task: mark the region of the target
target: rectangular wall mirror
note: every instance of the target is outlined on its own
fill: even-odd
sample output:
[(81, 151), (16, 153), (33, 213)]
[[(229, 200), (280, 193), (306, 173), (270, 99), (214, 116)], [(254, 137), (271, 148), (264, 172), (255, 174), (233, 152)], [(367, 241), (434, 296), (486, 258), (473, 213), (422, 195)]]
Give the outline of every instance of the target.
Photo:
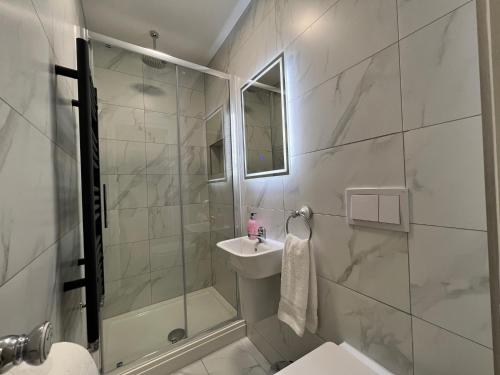
[(283, 59), (282, 54), (243, 86), (241, 90), (245, 160), (245, 178), (251, 178), (288, 173), (287, 137), (286, 125), (285, 90)]
[(222, 107), (220, 107), (212, 113), (206, 120), (206, 132), (207, 154), (208, 180), (211, 181), (219, 181), (225, 179), (225, 168), (224, 145), (224, 139), (223, 112)]

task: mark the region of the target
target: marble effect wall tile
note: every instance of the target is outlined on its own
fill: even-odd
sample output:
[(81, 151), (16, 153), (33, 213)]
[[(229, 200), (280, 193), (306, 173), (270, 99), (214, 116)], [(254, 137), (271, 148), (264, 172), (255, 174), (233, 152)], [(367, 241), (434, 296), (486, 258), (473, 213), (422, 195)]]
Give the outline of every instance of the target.
[(197, 91), (204, 92), (204, 79), (205, 74), (195, 70), (179, 66), (177, 66), (177, 70), (179, 86)]
[(134, 310), (151, 304), (151, 283), (149, 274), (142, 275), (110, 282), (105, 284), (106, 294), (104, 306), (102, 310), (104, 320), (105, 319)]
[(155, 143), (174, 144), (178, 144), (177, 127), (177, 114), (168, 114), (160, 112), (146, 111), (145, 114), (145, 120), (146, 142)]
[(275, 176), (273, 177), (251, 179), (247, 179), (243, 181), (245, 202), (249, 205), (254, 207), (284, 210), (283, 193), (283, 176)]
[(176, 85), (177, 81), (176, 65), (170, 63), (166, 63), (164, 68), (158, 69), (151, 67), (145, 64), (142, 64), (143, 74), (145, 79), (150, 80)]
[(207, 203), (209, 200), (208, 189), (207, 176), (203, 175), (182, 175), (182, 197), (183, 203), (187, 204), (200, 203)]
[(292, 155), (294, 155), (398, 132), (402, 129), (398, 46), (394, 45), (386, 49), (315, 88), (289, 104), (289, 117), (290, 146)]
[(144, 117), (144, 111), (141, 109), (136, 109), (127, 107), (123, 107), (102, 103), (99, 106), (99, 138), (103, 139), (107, 139), (127, 141), (135, 141), (144, 142), (145, 138)]
[(203, 120), (196, 118), (190, 117), (180, 116), (179, 121), (180, 137), (180, 141), (183, 146), (191, 146), (206, 147), (205, 124)]
[(205, 147), (187, 146), (181, 146), (181, 170), (182, 174), (186, 174), (207, 175), (207, 153)]
[(143, 81), (142, 77), (135, 76), (96, 67), (94, 70), (94, 77), (95, 85), (98, 91), (100, 100), (106, 103), (140, 109), (144, 109), (144, 94)]
[(427, 224), (461, 228), (486, 230), (486, 225), (482, 138), (481, 117), (476, 117), (422, 129), (405, 133), (406, 182), (410, 192), (410, 221), (419, 224)]
[(152, 143), (146, 143), (145, 150), (146, 148), (147, 170), (147, 174), (169, 174), (174, 175), (178, 173), (178, 149), (177, 145), (158, 144)]
[(400, 38), (404, 37), (420, 28), (445, 15), (455, 9), (468, 2), (470, 0), (443, 0), (439, 1), (427, 0), (398, 0), (398, 10), (399, 32)]
[(380, 303), (320, 277), (318, 281), (319, 305), (319, 336), (327, 340), (332, 340), (337, 343), (345, 341), (370, 357), (395, 374), (413, 374), (411, 319), (410, 316), (385, 304)]
[(151, 277), (152, 303), (156, 303), (180, 296), (184, 293), (183, 278), (183, 266), (177, 266), (170, 268), (152, 272)]
[(190, 117), (203, 118), (205, 115), (205, 105), (204, 96), (203, 92), (202, 92), (181, 87), (180, 86), (178, 92), (179, 104), (178, 108), (179, 110), (179, 114), (183, 116)]
[(171, 84), (145, 79), (144, 80), (144, 108), (148, 111), (152, 111), (173, 114), (177, 113), (177, 99), (176, 86)]
[(180, 204), (179, 187), (179, 179), (177, 175), (163, 175), (160, 174), (156, 175), (147, 175), (148, 201), (148, 206), (151, 207), (159, 206), (178, 205)]
[(109, 282), (124, 278), (127, 278), (145, 274), (149, 274), (150, 270), (149, 249), (149, 241), (144, 241), (142, 242), (131, 243), (111, 246), (105, 248), (104, 253), (105, 263), (104, 261), (106, 281)]
[(481, 114), (477, 39), (476, 31), (475, 2), (470, 3), (401, 41), (400, 45), (403, 112), (404, 128), (411, 129)]
[(284, 177), (285, 196), (285, 209), (294, 210), (306, 204), (310, 206), (315, 213), (345, 215), (345, 189), (349, 187), (404, 186), (404, 176), (402, 136), (398, 134), (337, 147), (331, 149), (298, 156), (291, 159), (291, 173)]
[(427, 323), (417, 318), (413, 318), (414, 363), (414, 375), (440, 374), (445, 375), (468, 375), (472, 374), (493, 375), (493, 354), (491, 350), (454, 334)]
[[(312, 247), (316, 257), (318, 274), (325, 278), (404, 311), (410, 313), (407, 234), (402, 232), (384, 231), (358, 226), (349, 226), (345, 217), (323, 215), (315, 214), (312, 221), (313, 225)], [(302, 225), (297, 219), (290, 224), (290, 230), (294, 233), (299, 233), (293, 226)]]
[(179, 218), (180, 218), (180, 206), (166, 206), (162, 207), (153, 207), (149, 208), (149, 239), (158, 238), (179, 235), (181, 230)]
[[(397, 41), (397, 17), (395, 4), (394, 0), (340, 0), (332, 7), (315, 23), (289, 46), (285, 54), (287, 73), (288, 94), (293, 98), (298, 96), (339, 73)], [(349, 38), (344, 37), (349, 34)]]
[(143, 142), (118, 141), (112, 140), (100, 140), (100, 162), (101, 174), (105, 175), (108, 174), (116, 175), (121, 174), (146, 174), (146, 151)]
[(156, 271), (177, 266), (181, 266), (183, 263), (183, 257), (181, 247), (181, 240), (180, 236), (170, 236), (172, 237), (167, 237), (155, 239), (150, 239), (151, 271)]
[(275, 11), (273, 6), (271, 11), (265, 15), (264, 19), (255, 31), (237, 51), (231, 59), (228, 67), (228, 71), (245, 81), (249, 79), (256, 74), (263, 68), (278, 54), (277, 45), (277, 37), (275, 25)]
[(142, 77), (143, 75), (142, 56), (133, 52), (128, 51), (121, 48), (107, 45), (93, 40), (91, 45), (92, 49), (94, 66), (105, 69)]
[(412, 310), (413, 315), (489, 347), (491, 347), (491, 324), (488, 261), (487, 240), (486, 232), (463, 230), (416, 225), (412, 225), (409, 236)]
[(291, 42), (308, 28), (326, 12), (326, 11), (339, 0), (310, 0), (306, 2), (302, 0), (276, 0), (276, 27), (278, 31), (278, 43), (281, 48), (285, 49)]
[(146, 175), (103, 175), (101, 178), (101, 184), (106, 184), (106, 205), (108, 210), (145, 207), (147, 206), (148, 193)]
[(148, 239), (148, 208), (138, 208), (136, 209), (132, 209), (112, 210), (107, 212), (108, 227), (103, 229), (104, 239), (104, 245), (110, 245), (119, 244), (142, 241)]
[(54, 157), (56, 149), (53, 143), (32, 126), (21, 116), (4, 102), (0, 100), (0, 178), (3, 182), (0, 194), (0, 205), (2, 209), (0, 215), (1, 230), (0, 253), (0, 285), (11, 277), (55, 242), (64, 233), (59, 233), (58, 196), (60, 189), (58, 178), (59, 172)]
[(52, 91), (54, 85), (53, 78), (53, 60), (51, 48), (31, 2), (27, 0), (8, 0), (3, 3), (0, 19), (0, 44), (5, 52), (0, 55), (0, 86), (2, 90), (0, 97), (11, 105), (19, 113), (42, 132), (50, 136), (54, 120)]

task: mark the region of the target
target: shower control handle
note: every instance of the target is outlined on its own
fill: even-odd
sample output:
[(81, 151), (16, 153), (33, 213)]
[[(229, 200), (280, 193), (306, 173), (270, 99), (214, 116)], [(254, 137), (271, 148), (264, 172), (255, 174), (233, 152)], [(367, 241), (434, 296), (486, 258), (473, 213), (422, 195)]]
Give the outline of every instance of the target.
[(29, 335), (24, 334), (20, 335), (9, 335), (0, 338), (0, 369), (9, 364), (17, 365), (24, 361), (32, 365), (38, 365), (43, 363), (47, 358), (52, 345), (52, 326), (50, 322), (46, 322), (31, 331)]

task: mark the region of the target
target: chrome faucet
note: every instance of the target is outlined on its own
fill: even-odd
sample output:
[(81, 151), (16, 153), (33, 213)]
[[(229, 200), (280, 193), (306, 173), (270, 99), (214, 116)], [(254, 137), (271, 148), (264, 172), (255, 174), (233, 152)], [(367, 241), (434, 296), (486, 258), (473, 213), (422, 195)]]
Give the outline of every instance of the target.
[(265, 242), (266, 238), (266, 230), (264, 227), (260, 226), (258, 229), (258, 232), (255, 234), (248, 234), (248, 236), (250, 239), (252, 235), (253, 236), (257, 239), (259, 243), (261, 243)]

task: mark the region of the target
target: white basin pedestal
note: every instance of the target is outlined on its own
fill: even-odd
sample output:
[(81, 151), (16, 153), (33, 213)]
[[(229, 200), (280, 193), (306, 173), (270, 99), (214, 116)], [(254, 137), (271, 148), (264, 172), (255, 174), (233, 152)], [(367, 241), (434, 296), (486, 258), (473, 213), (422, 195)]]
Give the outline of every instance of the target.
[(276, 314), (280, 296), (281, 267), (282, 263), (283, 243), (275, 240), (266, 240), (260, 244), (258, 240), (252, 240), (247, 237), (240, 237), (216, 243), (218, 247), (229, 254), (231, 265), (238, 274), (240, 301), (243, 317), (250, 323), (255, 322)]

